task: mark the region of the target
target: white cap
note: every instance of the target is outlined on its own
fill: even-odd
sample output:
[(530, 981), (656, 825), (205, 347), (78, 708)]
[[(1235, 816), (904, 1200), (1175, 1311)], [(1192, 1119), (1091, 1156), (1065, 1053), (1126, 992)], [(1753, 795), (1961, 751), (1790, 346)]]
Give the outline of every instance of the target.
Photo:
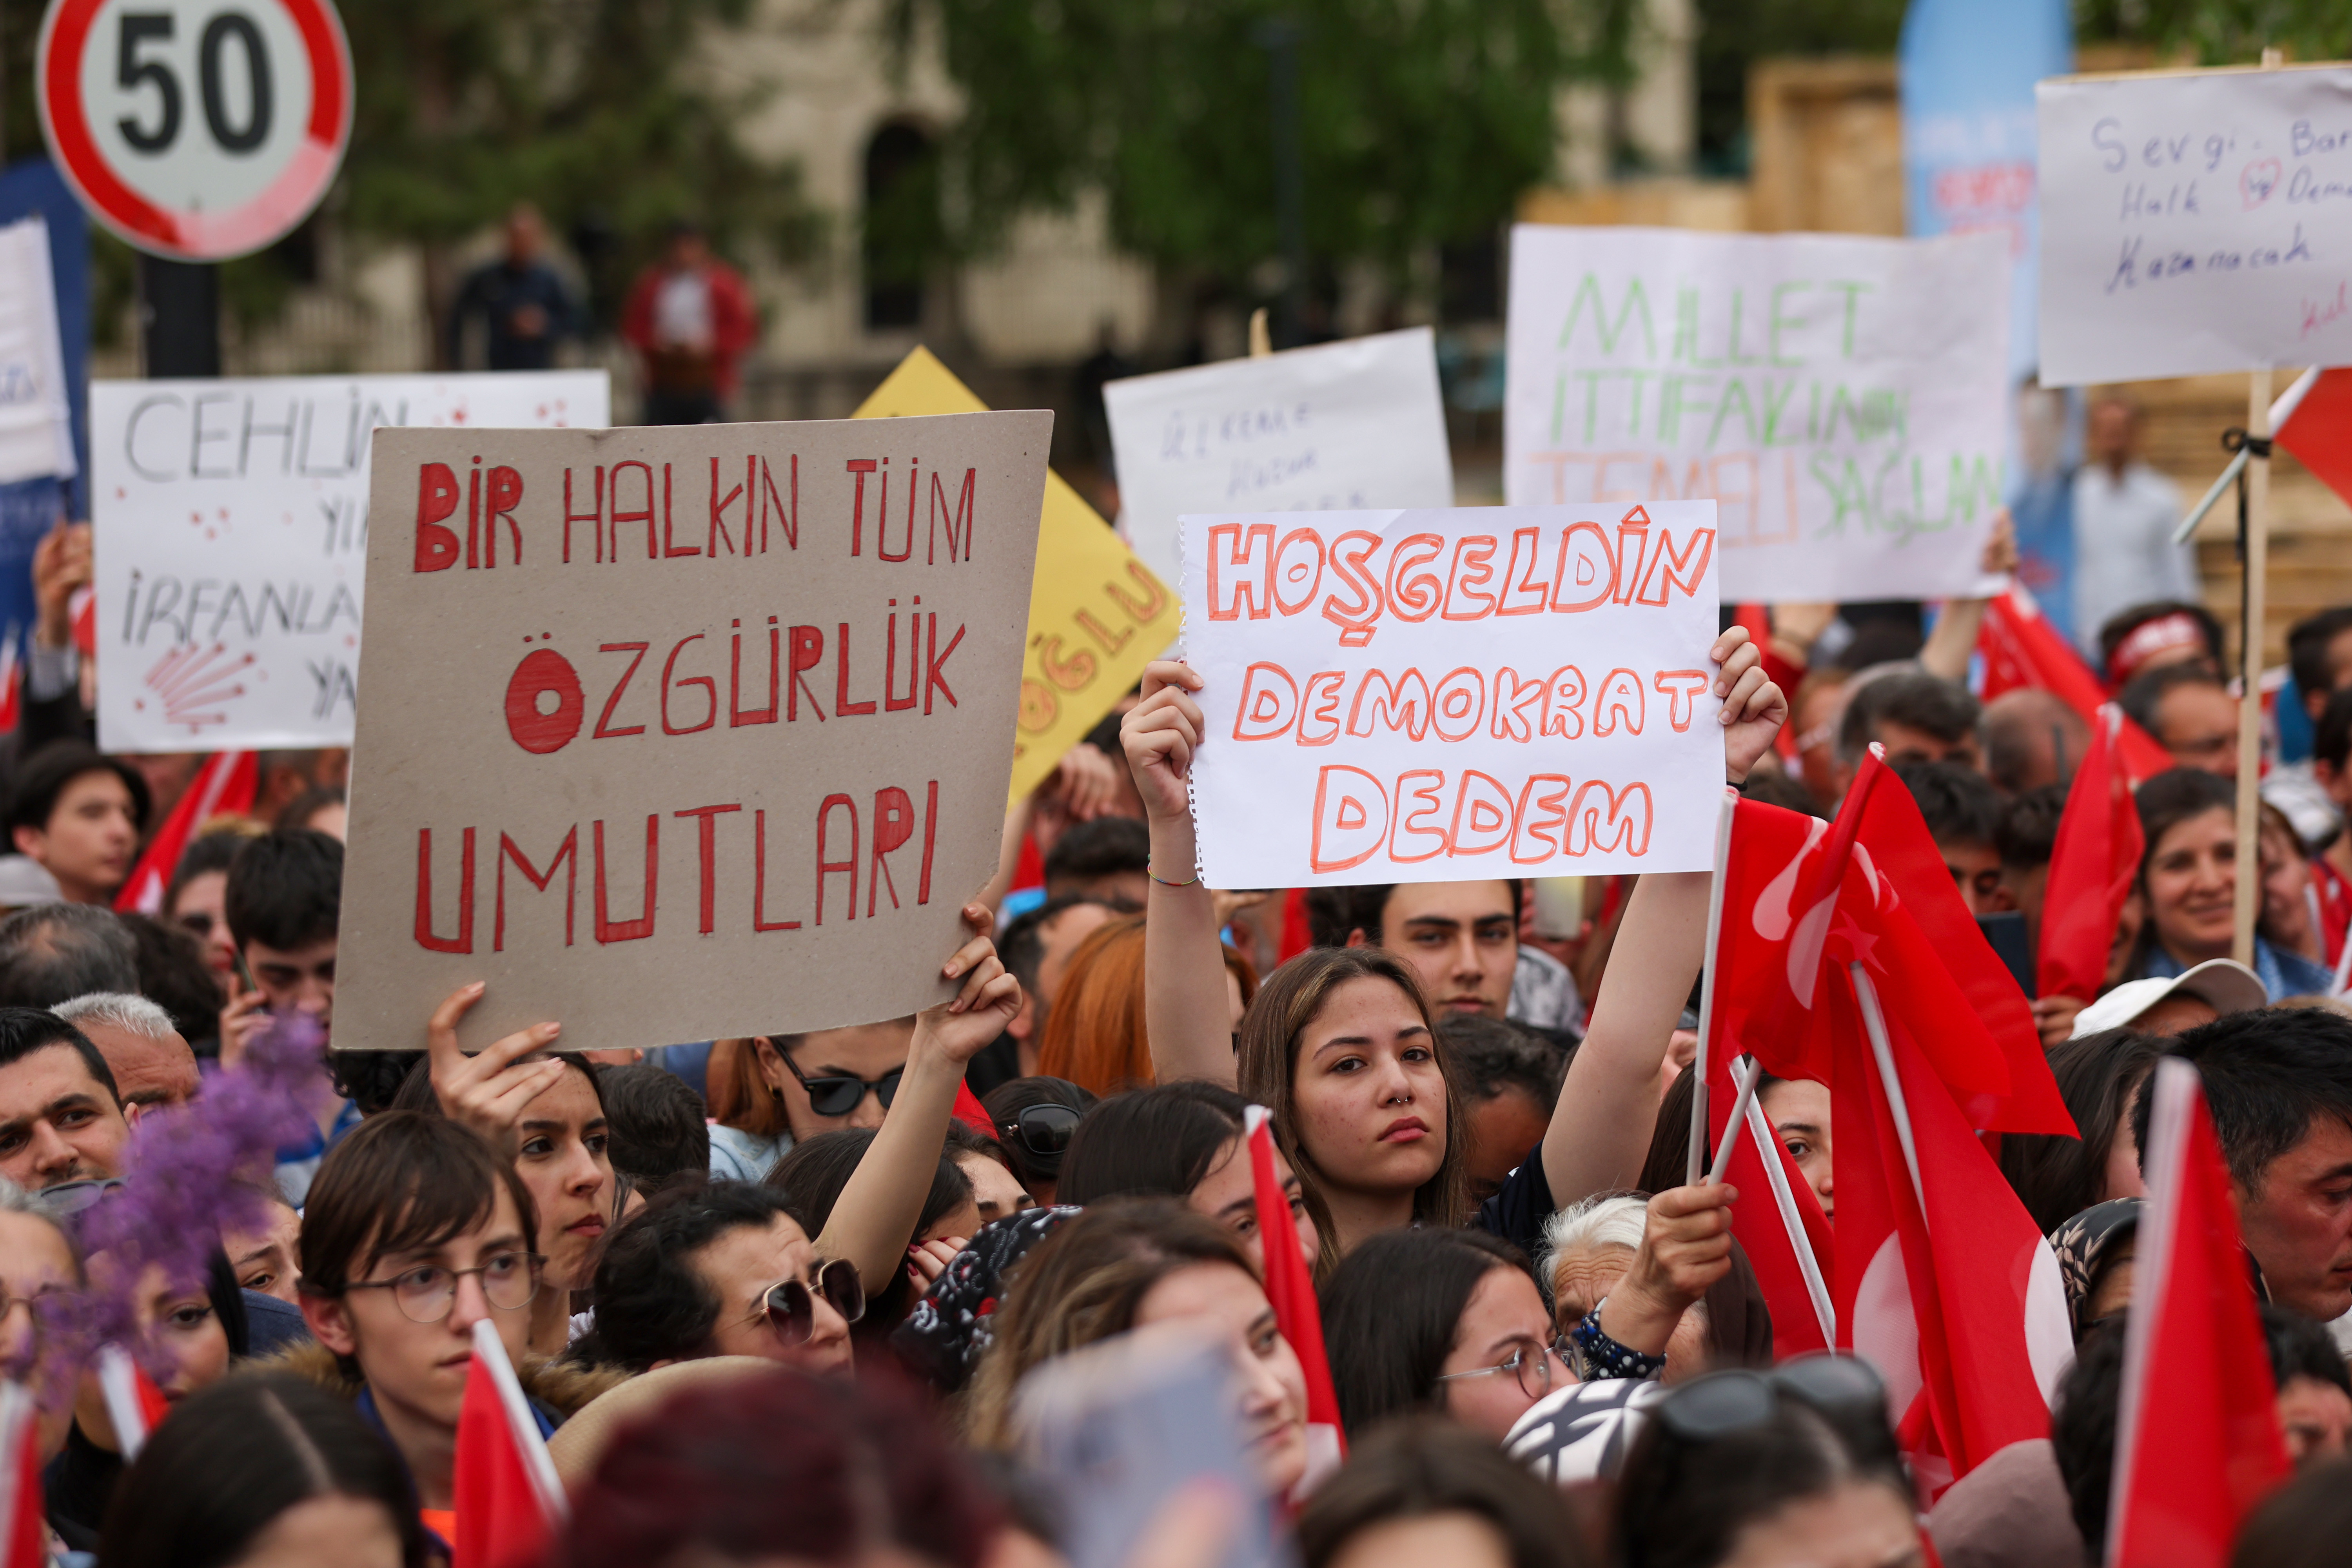
[(25, 855), (0, 855), (0, 910), (11, 910), (61, 901), (63, 894), (53, 876), (44, 868)]
[(2215, 959), (2200, 963), (2176, 977), (2142, 979), (2117, 985), (2084, 1008), (2076, 1016), (2070, 1038), (2129, 1025), (2177, 991), (2208, 1001), (2221, 1015), (2261, 1008), (2268, 1004), (2267, 991), (2254, 973), (2232, 959)]

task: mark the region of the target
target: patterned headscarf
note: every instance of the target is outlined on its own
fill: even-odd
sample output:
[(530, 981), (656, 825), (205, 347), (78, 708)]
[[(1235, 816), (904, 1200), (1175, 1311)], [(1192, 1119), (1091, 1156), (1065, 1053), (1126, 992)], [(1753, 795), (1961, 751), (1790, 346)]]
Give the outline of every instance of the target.
[(1076, 1205), (1027, 1209), (983, 1226), (920, 1298), (910, 1316), (891, 1333), (891, 1346), (903, 1365), (948, 1394), (961, 1390), (992, 1341), (990, 1321), (1005, 1289), (1005, 1275), (1036, 1244), (1082, 1211)]
[(2078, 1340), (2094, 1325), (2087, 1314), (2102, 1279), (2116, 1260), (2118, 1250), (2135, 1239), (2144, 1201), (2135, 1196), (2103, 1202), (2065, 1220), (2053, 1236), (2052, 1242), (2060, 1268), (2073, 1328)]

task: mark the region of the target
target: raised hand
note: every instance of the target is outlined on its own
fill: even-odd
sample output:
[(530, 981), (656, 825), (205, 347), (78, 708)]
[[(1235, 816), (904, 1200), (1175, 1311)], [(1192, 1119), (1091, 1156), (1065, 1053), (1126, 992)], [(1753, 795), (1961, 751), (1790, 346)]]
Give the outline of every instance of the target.
[(1743, 782), (1755, 763), (1769, 750), (1789, 713), (1787, 698), (1763, 672), (1761, 655), (1744, 626), (1734, 626), (1719, 635), (1708, 655), (1720, 668), (1714, 689), (1723, 700), (1718, 721), (1725, 728), (1726, 773), (1734, 784)]
[(1018, 980), (1005, 970), (992, 942), (993, 915), (984, 905), (971, 904), (962, 910), (963, 920), (973, 934), (940, 968), (943, 978), (963, 980), (956, 997), (918, 1014), (916, 1040), (935, 1045), (960, 1070), (981, 1049), (997, 1037), (1020, 1010), (1023, 996)]
[(478, 981), (453, 993), (432, 1015), (426, 1030), (431, 1082), (444, 1115), (478, 1132), (509, 1159), (517, 1152), (519, 1122), (529, 1102), (559, 1081), (567, 1068), (558, 1059), (525, 1062), (521, 1058), (551, 1048), (561, 1033), (560, 1023), (542, 1023), (505, 1037), (472, 1057), (461, 1051), (457, 1034), (458, 1023), (485, 993), (485, 984)]
[(1719, 1182), (1675, 1188), (1657, 1194), (1649, 1202), (1643, 1239), (1627, 1271), (1608, 1294), (1602, 1311), (1601, 1331), (1629, 1348), (1653, 1354), (1663, 1353), (1684, 1312), (1730, 1270), (1732, 1206), (1738, 1191)]
[(1155, 819), (1188, 818), (1190, 812), (1188, 784), (1191, 761), (1205, 725), (1204, 716), (1193, 695), (1203, 688), (1202, 679), (1185, 664), (1159, 659), (1148, 665), (1141, 686), (1142, 699), (1122, 720), (1120, 742), (1149, 815)]

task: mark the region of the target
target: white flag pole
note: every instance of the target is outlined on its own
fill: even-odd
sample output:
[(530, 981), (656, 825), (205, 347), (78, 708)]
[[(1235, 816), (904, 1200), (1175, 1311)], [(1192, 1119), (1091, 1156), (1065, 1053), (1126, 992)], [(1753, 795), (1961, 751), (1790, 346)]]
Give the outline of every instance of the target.
[(1703, 1175), (1699, 1162), (1706, 1144), (1708, 1126), (1707, 1086), (1709, 1067), (1708, 1047), (1717, 971), (1717, 949), (1724, 901), (1728, 847), (1738, 794), (1727, 785), (1720, 806), (1709, 898), (1700, 1000), (1696, 1054), (1690, 1070), (1696, 1074), (1687, 1147), (1685, 1185), (1698, 1185)]

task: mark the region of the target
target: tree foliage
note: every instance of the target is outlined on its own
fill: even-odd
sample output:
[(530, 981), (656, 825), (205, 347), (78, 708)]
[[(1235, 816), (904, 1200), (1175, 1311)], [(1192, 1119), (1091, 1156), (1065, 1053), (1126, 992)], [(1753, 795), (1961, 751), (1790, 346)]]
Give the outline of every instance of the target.
[(2076, 16), (2079, 37), (2148, 43), (2167, 53), (2184, 49), (2206, 65), (2242, 65), (2257, 62), (2264, 47), (2281, 47), (2294, 61), (2342, 60), (2352, 54), (2352, 6), (2340, 0), (2077, 0)]
[(1366, 259), (1401, 270), (1420, 247), (1491, 236), (1522, 192), (1546, 177), (1556, 155), (1555, 91), (1570, 80), (1624, 81), (1630, 72), (1633, 0), (895, 0), (902, 41), (936, 24), (949, 70), (967, 103), (946, 147), (951, 243), (966, 251), (991, 244), (1020, 213), (1066, 206), (1089, 189), (1107, 194), (1112, 238), (1120, 247), (1177, 271), (1238, 283), (1277, 249), (1265, 23), (1278, 16), (1299, 26), (1299, 113), (1307, 247), (1319, 263)]

